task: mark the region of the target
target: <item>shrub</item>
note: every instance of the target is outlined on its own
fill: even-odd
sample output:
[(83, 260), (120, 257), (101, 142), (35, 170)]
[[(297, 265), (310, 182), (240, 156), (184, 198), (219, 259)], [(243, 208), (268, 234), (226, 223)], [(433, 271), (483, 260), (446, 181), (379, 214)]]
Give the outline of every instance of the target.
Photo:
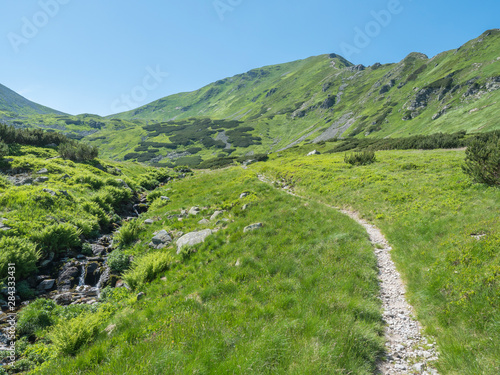
[(56, 316), (55, 312), (57, 309), (61, 309), (53, 300), (45, 299), (38, 299), (22, 309), (18, 316), (17, 328), (17, 332), (22, 336), (32, 337), (36, 335), (36, 333), (56, 323)]
[(81, 245), (81, 241), (79, 237), (83, 232), (74, 226), (68, 223), (63, 223), (61, 224), (53, 224), (42, 229), (40, 233), (33, 235), (32, 239), (40, 244), (45, 253), (53, 252), (57, 253), (66, 249), (79, 247)]
[(96, 146), (94, 146), (82, 143), (70, 142), (60, 144), (58, 151), (63, 159), (68, 159), (76, 162), (83, 161), (89, 161), (95, 159), (98, 155), (98, 150)]
[(114, 241), (118, 242), (118, 247), (122, 248), (131, 244), (137, 240), (141, 231), (143, 228), (142, 224), (137, 220), (132, 220), (127, 222), (121, 227), (119, 231), (115, 233), (114, 237)]
[(109, 255), (108, 260), (108, 264), (112, 272), (120, 274), (125, 271), (129, 268), (130, 262), (129, 256), (123, 253), (123, 252), (119, 250), (115, 250)]
[(8, 277), (8, 267), (9, 263), (14, 263), (16, 266), (16, 278), (19, 279), (25, 278), (37, 270), (36, 264), (41, 255), (35, 244), (27, 240), (16, 237), (2, 237), (0, 240), (0, 281)]
[(81, 347), (88, 344), (93, 341), (99, 331), (99, 327), (102, 321), (102, 314), (98, 313), (97, 314), (83, 315), (78, 316), (70, 320), (61, 322), (52, 329), (49, 336), (57, 353), (68, 355), (75, 355)]
[(466, 151), (466, 155), (465, 164), (462, 168), (476, 183), (484, 183), (491, 186), (500, 186), (500, 135), (498, 135), (486, 140), (479, 138), (472, 141), (469, 145)]
[(5, 144), (0, 138), (0, 158), (8, 155), (9, 153), (9, 148), (7, 144)]
[(344, 160), (347, 163), (353, 165), (366, 165), (374, 163), (376, 160), (375, 152), (371, 151), (361, 151), (363, 152), (359, 152), (350, 154), (346, 154)]
[(134, 261), (133, 268), (125, 273), (123, 276), (124, 281), (132, 288), (135, 289), (145, 283), (154, 280), (160, 273), (169, 269), (174, 260), (171, 254), (163, 252), (155, 252), (146, 255), (140, 258), (136, 261)]

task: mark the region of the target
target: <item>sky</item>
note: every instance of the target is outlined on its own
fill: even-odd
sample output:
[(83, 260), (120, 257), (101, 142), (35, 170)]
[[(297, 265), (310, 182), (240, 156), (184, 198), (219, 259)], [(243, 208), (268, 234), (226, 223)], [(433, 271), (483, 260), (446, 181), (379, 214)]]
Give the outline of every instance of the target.
[(354, 63), (368, 66), (376, 62), (385, 63), (398, 62), (411, 52), (422, 52), (431, 57), (443, 51), (456, 48), (487, 30), (500, 27), (500, 0), (469, 1), (399, 0), (173, 0), (0, 0), (0, 83), (35, 102), (71, 114), (90, 113), (104, 115), (133, 109), (168, 95), (198, 89), (214, 81), (263, 66), (287, 62), (327, 53), (338, 53)]

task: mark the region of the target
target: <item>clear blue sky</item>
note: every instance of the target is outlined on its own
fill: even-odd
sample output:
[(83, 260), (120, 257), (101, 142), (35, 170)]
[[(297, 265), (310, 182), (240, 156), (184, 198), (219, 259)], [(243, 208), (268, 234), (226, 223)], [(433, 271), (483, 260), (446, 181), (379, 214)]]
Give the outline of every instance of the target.
[[(0, 0), (1, 7), (0, 18), (0, 82), (31, 100), (71, 114), (88, 113), (110, 115), (119, 104), (123, 108), (123, 94), (133, 97), (126, 106), (139, 106), (173, 93), (195, 90), (213, 81), (265, 65), (281, 63), (332, 52), (343, 54), (347, 45), (354, 48), (348, 57), (351, 62), (365, 64), (397, 62), (413, 51), (422, 52), (430, 56), (457, 47), (488, 29), (500, 27), (500, 0), (471, 1), (401, 0), (362, 0), (358, 1), (320, 0), (115, 0)], [(372, 36), (356, 39), (356, 30), (368, 31)], [(147, 68), (161, 71), (159, 78), (151, 76)], [(391, 15), (389, 20), (386, 13), (377, 21), (374, 16), (384, 10)]]

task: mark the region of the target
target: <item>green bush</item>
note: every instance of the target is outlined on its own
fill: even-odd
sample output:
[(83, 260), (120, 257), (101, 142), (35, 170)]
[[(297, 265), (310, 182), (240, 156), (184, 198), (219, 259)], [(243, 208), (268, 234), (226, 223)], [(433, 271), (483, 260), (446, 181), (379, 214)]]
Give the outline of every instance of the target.
[(463, 167), (464, 172), (468, 174), (475, 182), (482, 183), (492, 186), (500, 186), (500, 134), (487, 139), (477, 138), (470, 143), (466, 151), (465, 165)]
[(60, 354), (71, 355), (75, 355), (81, 347), (88, 344), (93, 341), (99, 331), (99, 327), (102, 322), (102, 314), (98, 313), (97, 314), (81, 315), (67, 321), (63, 321), (56, 325), (50, 332), (49, 336), (54, 346), (55, 351)]
[(94, 146), (82, 143), (70, 142), (60, 144), (58, 149), (59, 153), (64, 159), (68, 159), (77, 162), (85, 161), (89, 161), (97, 158), (98, 154), (98, 150), (96, 146)]
[(55, 252), (56, 253), (66, 250), (69, 248), (76, 248), (81, 245), (81, 241), (79, 237), (83, 232), (74, 226), (68, 223), (63, 223), (61, 224), (53, 224), (46, 227), (36, 234), (32, 236), (33, 241), (39, 243), (45, 253)]
[(54, 301), (46, 299), (38, 299), (22, 309), (18, 316), (17, 331), (20, 336), (24, 336), (31, 337), (35, 336), (37, 332), (42, 330), (56, 323), (56, 316), (55, 311), (58, 309), (62, 309), (62, 307), (58, 306)]
[(125, 271), (129, 268), (130, 262), (129, 256), (123, 253), (123, 252), (119, 250), (115, 250), (109, 255), (108, 260), (108, 264), (112, 272), (120, 274)]
[(142, 224), (137, 220), (133, 220), (126, 222), (114, 236), (114, 241), (117, 242), (119, 247), (122, 248), (126, 246), (130, 245), (138, 239), (140, 233), (143, 228)]
[(363, 152), (358, 152), (350, 154), (346, 154), (344, 160), (347, 163), (353, 165), (366, 165), (374, 163), (376, 161), (376, 157), (375, 152), (371, 151), (361, 151)]
[(0, 138), (0, 158), (8, 155), (9, 153), (9, 148), (7, 144), (5, 144)]
[(155, 252), (146, 255), (133, 262), (133, 268), (125, 273), (123, 276), (124, 281), (132, 288), (135, 289), (140, 286), (155, 279), (160, 273), (169, 269), (174, 260), (173, 256), (171, 254), (163, 252)]
[(27, 240), (16, 237), (2, 237), (0, 240), (0, 282), (8, 277), (8, 265), (12, 263), (15, 264), (16, 272), (15, 276), (18, 280), (27, 277), (37, 270), (36, 265), (37, 261), (40, 259), (41, 255), (35, 244)]

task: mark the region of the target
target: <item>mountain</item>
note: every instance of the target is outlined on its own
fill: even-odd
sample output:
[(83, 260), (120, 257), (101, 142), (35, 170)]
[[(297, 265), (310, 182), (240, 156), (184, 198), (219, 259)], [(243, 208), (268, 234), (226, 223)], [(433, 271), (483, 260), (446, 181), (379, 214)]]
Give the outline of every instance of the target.
[[(149, 130), (141, 125), (135, 131), (142, 141), (165, 143), (180, 132), (206, 128), (208, 123), (199, 123), (202, 118), (242, 122), (243, 132), (235, 132), (226, 140), (231, 146), (241, 133), (259, 140), (249, 145), (249, 149), (262, 152), (275, 151), (306, 141), (318, 142), (336, 137), (402, 137), (411, 135), (464, 130), (475, 132), (499, 129), (500, 125), (496, 120), (500, 114), (498, 103), (500, 93), (500, 29), (494, 29), (454, 50), (447, 51), (430, 58), (421, 53), (412, 53), (400, 62), (391, 64), (355, 65), (335, 54), (317, 56), (289, 63), (260, 68), (212, 83), (196, 91), (169, 96), (134, 110), (110, 116), (113, 120), (148, 121)], [(221, 128), (209, 126), (209, 136), (215, 139), (227, 139)], [(190, 145), (205, 148), (195, 136)], [(152, 131), (151, 123), (171, 122), (158, 126)]]
[(33, 102), (27, 99), (10, 89), (5, 86), (0, 84), (0, 111), (9, 112), (19, 115), (32, 115), (45, 114), (64, 115), (64, 113), (41, 105)]

